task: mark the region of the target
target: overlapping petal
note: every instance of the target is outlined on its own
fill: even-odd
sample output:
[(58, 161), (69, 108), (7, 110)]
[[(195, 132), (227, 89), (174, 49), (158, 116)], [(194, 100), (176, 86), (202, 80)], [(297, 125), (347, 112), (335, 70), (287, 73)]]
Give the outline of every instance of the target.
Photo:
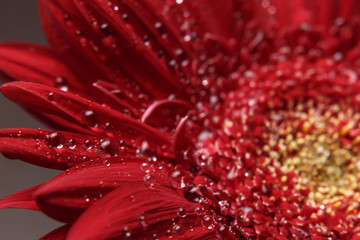
[[(296, 111), (289, 119), (307, 116), (313, 113), (331, 118), (331, 113), (339, 117), (335, 131), (331, 133), (331, 139), (338, 140), (337, 128), (341, 128), (340, 133), (352, 137), (335, 143), (325, 143), (334, 148), (339, 148), (351, 161), (359, 140), (358, 132), (351, 128), (358, 123), (359, 117), (351, 111), (359, 104), (358, 83), (360, 54), (359, 3), (353, 0), (335, 1), (282, 0), (260, 1), (173, 0), (163, 1), (137, 0), (39, 0), (41, 19), (51, 48), (22, 44), (7, 44), (0, 46), (0, 71), (6, 81), (21, 80), (26, 81), (3, 84), (1, 90), (5, 96), (26, 108), (36, 110), (39, 117), (68, 132), (22, 129), (0, 130), (0, 151), (9, 158), (18, 158), (37, 165), (66, 170), (48, 182), (0, 200), (0, 207), (20, 207), (40, 210), (51, 217), (73, 225), (66, 225), (46, 235), (42, 239), (120, 239), (128, 237), (135, 239), (213, 239), (272, 238), (281, 239), (310, 237), (310, 234), (335, 238), (348, 237), (355, 239), (359, 235), (358, 204), (337, 203), (317, 206), (317, 202), (308, 202), (309, 191), (296, 183), (298, 172), (285, 172), (279, 153), (291, 156), (298, 154), (283, 143), (298, 136), (300, 142), (305, 141), (310, 127), (298, 126), (280, 141), (287, 122), (282, 122), (287, 112)], [(345, 119), (338, 104), (345, 104), (347, 117), (356, 119), (344, 130)], [(329, 105), (336, 110), (325, 113)], [(350, 175), (356, 167), (353, 163)]]
[(118, 83), (121, 89), (126, 89), (131, 90), (131, 87), (127, 87), (126, 81), (139, 84), (143, 88), (145, 93), (159, 98), (163, 98), (175, 93), (180, 96), (184, 96), (182, 91), (180, 82), (174, 75), (169, 72), (167, 65), (163, 60), (159, 59), (155, 53), (143, 43), (142, 36), (137, 36), (137, 34), (129, 34), (131, 30), (126, 22), (122, 19), (121, 14), (116, 13), (114, 9), (102, 1), (81, 2), (49, 0), (40, 1), (40, 11), (46, 34), (51, 44), (58, 49), (66, 63), (71, 63), (72, 70), (79, 76), (86, 79), (91, 83), (99, 79), (111, 82)]
[[(186, 239), (209, 239), (209, 235), (214, 237), (214, 233), (210, 231), (202, 231), (198, 227), (199, 223), (196, 219), (195, 208), (199, 205), (191, 203), (181, 197), (171, 189), (163, 187), (158, 187), (148, 188), (143, 184), (127, 184), (110, 193), (86, 211), (76, 222), (70, 231), (68, 237), (69, 240), (76, 239), (114, 239), (124, 237), (130, 237), (133, 239), (150, 239), (155, 236), (156, 238), (163, 239), (170, 237), (177, 238), (182, 237)], [(95, 218), (100, 220), (96, 222)]]
[(72, 91), (87, 97), (91, 97), (87, 93), (84, 85), (77, 81), (71, 72), (51, 48), (34, 44), (26, 43), (2, 43), (0, 46), (0, 71), (2, 76), (2, 80), (6, 80), (10, 81), (14, 80), (38, 83), (60, 89)]
[[(140, 183), (144, 185), (144, 179), (145, 173), (140, 170), (140, 163), (147, 160), (139, 158), (129, 158), (117, 157), (115, 158), (102, 158), (89, 161), (71, 168), (60, 174), (46, 183), (35, 192), (36, 200), (40, 208), (43, 212), (56, 219), (65, 222), (74, 221), (79, 215), (96, 201), (100, 199), (108, 193), (118, 187), (128, 184), (133, 184)], [(156, 183), (166, 186), (168, 183), (164, 177), (168, 174), (166, 169), (163, 169), (162, 177), (156, 176), (152, 177), (157, 178)]]
[(34, 192), (42, 185), (37, 185), (24, 190), (13, 194), (1, 199), (0, 200), (0, 209), (5, 208), (21, 208), (33, 210), (39, 210), (38, 206), (35, 201), (35, 197), (33, 196)]
[(131, 155), (135, 155), (135, 151), (125, 147), (124, 145), (120, 145), (115, 139), (103, 138), (86, 135), (75, 134), (70, 132), (53, 131), (38, 129), (4, 129), (0, 131), (0, 151), (7, 157), (13, 159), (20, 159), (35, 165), (56, 169), (66, 169), (70, 167), (92, 159), (96, 159), (102, 157), (108, 157), (120, 155), (124, 157)]
[(169, 144), (169, 138), (164, 134), (134, 119), (107, 107), (80, 97), (76, 95), (34, 83), (18, 82), (2, 84), (1, 91), (6, 97), (16, 102), (25, 107), (36, 108), (38, 112), (46, 113), (62, 117), (69, 121), (85, 126), (90, 130), (94, 132), (94, 135), (103, 135), (112, 137), (117, 139), (122, 140), (130, 145), (135, 145), (134, 140), (141, 136), (149, 142), (154, 142), (158, 144)]

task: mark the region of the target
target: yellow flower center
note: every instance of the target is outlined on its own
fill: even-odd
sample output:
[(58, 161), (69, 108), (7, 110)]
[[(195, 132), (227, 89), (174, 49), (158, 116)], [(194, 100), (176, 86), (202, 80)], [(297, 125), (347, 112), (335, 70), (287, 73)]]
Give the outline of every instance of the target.
[(267, 133), (268, 145), (263, 146), (263, 150), (268, 153), (269, 159), (275, 160), (276, 165), (286, 173), (294, 171), (299, 177), (295, 187), (299, 190), (303, 190), (309, 187), (310, 192), (308, 196), (309, 203), (317, 204), (331, 204), (343, 199), (354, 198), (358, 197), (359, 193), (360, 165), (360, 137), (357, 132), (360, 125), (360, 114), (355, 112), (344, 104), (315, 104), (314, 101), (309, 101), (304, 104), (298, 104), (290, 110), (273, 110), (270, 114), (271, 120), (267, 122), (267, 127), (271, 130)]

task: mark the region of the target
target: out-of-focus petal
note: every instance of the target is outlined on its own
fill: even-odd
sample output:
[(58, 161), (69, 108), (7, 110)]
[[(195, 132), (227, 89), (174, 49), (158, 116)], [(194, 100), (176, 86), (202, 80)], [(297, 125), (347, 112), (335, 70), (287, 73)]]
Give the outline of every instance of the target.
[(230, 0), (221, 1), (213, 0), (205, 0), (191, 1), (185, 0), (178, 5), (186, 5), (191, 12), (196, 18), (198, 22), (196, 24), (200, 30), (202, 34), (206, 34), (210, 33), (223, 40), (228, 40), (234, 37), (235, 32), (234, 29), (235, 18), (234, 5), (234, 1)]
[(255, 11), (257, 14), (257, 20), (263, 28), (274, 27), (279, 28), (280, 32), (291, 30), (298, 27), (303, 24), (307, 27), (311, 27), (321, 31), (321, 32), (326, 35), (330, 29), (337, 25), (336, 21), (340, 22), (340, 25), (346, 22), (348, 23), (353, 21), (355, 16), (359, 13), (360, 5), (358, 1), (350, 0), (338, 1), (334, 0), (324, 1), (296, 0), (292, 1), (280, 0), (274, 0), (263, 3), (254, 1)]
[(87, 78), (88, 83), (96, 82), (98, 79), (118, 83), (122, 90), (130, 90), (134, 89), (125, 83), (129, 81), (138, 83), (147, 93), (158, 98), (164, 98), (171, 94), (183, 95), (180, 82), (177, 79), (164, 65), (163, 60), (158, 58), (148, 47), (144, 45), (142, 38), (136, 39), (130, 37), (132, 34), (130, 28), (127, 27), (126, 31), (120, 31), (120, 26), (126, 27), (124, 24), (114, 26), (121, 18), (118, 19), (113, 11), (109, 12), (109, 5), (103, 3), (98, 5), (96, 1), (77, 3), (70, 1), (44, 0), (40, 0), (40, 12), (45, 31), (51, 44), (58, 49), (64, 59), (67, 63), (71, 64), (70, 68), (80, 76)]
[(34, 210), (39, 210), (38, 206), (33, 195), (33, 193), (42, 185), (37, 185), (19, 192), (15, 193), (4, 198), (0, 199), (0, 209), (7, 208), (20, 208)]
[[(187, 201), (172, 190), (161, 186), (149, 188), (142, 184), (126, 184), (110, 193), (86, 211), (76, 222), (71, 229), (68, 236), (69, 240), (77, 239), (78, 240), (86, 239), (88, 240), (113, 239), (130, 236), (134, 239), (150, 239), (154, 236), (160, 239), (164, 239), (168, 236), (178, 238), (182, 236), (186, 239), (197, 239), (193, 237), (187, 238), (189, 236), (197, 236), (198, 239), (209, 234), (207, 230), (195, 228), (201, 224), (194, 211), (198, 205)], [(191, 233), (192, 228), (197, 229), (197, 233)]]
[(47, 47), (29, 43), (2, 43), (0, 46), (0, 76), (2, 75), (5, 81), (10, 81), (14, 80), (39, 83), (56, 88), (67, 90), (80, 94), (83, 96), (89, 97), (85, 86), (79, 83), (64, 63), (59, 58), (52, 49)]

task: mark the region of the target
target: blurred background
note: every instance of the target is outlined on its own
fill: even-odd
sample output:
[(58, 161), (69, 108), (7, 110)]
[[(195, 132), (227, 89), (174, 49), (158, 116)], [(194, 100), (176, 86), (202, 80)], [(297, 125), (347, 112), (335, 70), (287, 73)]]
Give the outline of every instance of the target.
[[(46, 41), (42, 31), (39, 19), (36, 0), (18, 0), (4, 1), (0, 1), (0, 42), (7, 41), (25, 41), (46, 44)], [(60, 223), (56, 222), (40, 213), (34, 211), (18, 209), (0, 209), (0, 240), (18, 240), (37, 239), (53, 229), (61, 225)], [(56, 175), (57, 171), (50, 170), (30, 165), (17, 160), (7, 160), (1, 154), (0, 159), (0, 199), (10, 194), (44, 182)], [(0, 93), (0, 128), (7, 128), (26, 127), (33, 128), (46, 127), (31, 117), (15, 104), (6, 99)]]

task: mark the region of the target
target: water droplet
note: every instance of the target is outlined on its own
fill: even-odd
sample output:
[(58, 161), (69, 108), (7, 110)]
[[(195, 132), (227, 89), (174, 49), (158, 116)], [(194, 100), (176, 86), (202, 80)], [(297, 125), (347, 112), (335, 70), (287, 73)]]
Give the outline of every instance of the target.
[(84, 120), (86, 125), (88, 125), (92, 127), (98, 127), (99, 121), (100, 123), (99, 117), (95, 114), (93, 110), (86, 110), (83, 115), (83, 120)]
[(126, 13), (124, 13), (121, 15), (123, 20), (127, 20), (128, 18), (128, 14)]
[(69, 149), (74, 149), (76, 146), (76, 140), (74, 139), (69, 139), (66, 145), (67, 145)]
[(138, 219), (138, 220), (140, 224), (143, 229), (146, 229), (148, 225), (146, 221), (146, 219), (144, 215), (141, 215)]
[(157, 182), (156, 183), (156, 178), (153, 176), (149, 174), (147, 174), (146, 176), (145, 174), (144, 181), (144, 182), (146, 186), (151, 188), (155, 186)]
[(69, 88), (68, 85), (67, 79), (64, 77), (60, 76), (60, 77), (55, 78), (55, 86), (59, 89), (63, 91), (68, 91)]
[(132, 235), (128, 227), (124, 227), (123, 230), (123, 238), (128, 239), (129, 239)]
[(214, 222), (211, 216), (207, 214), (205, 215), (204, 215), (202, 220), (202, 224), (205, 228), (212, 229), (214, 226)]
[(190, 187), (186, 187), (184, 191), (184, 194), (185, 198), (191, 202), (199, 202), (200, 200), (200, 195), (196, 192), (196, 188)]
[(184, 235), (186, 230), (184, 226), (180, 224), (176, 224), (174, 225), (173, 226), (172, 231), (175, 236), (180, 236)]
[(111, 165), (110, 161), (108, 160), (104, 160), (103, 164), (108, 167)]
[(229, 239), (229, 235), (228, 230), (229, 232), (228, 226), (224, 224), (222, 224), (218, 226), (216, 230), (216, 235), (217, 239), (221, 240), (225, 239)]
[(55, 99), (55, 94), (53, 92), (49, 92), (47, 96), (47, 99), (50, 101), (54, 101)]
[(155, 28), (159, 29), (163, 26), (161, 22), (157, 22), (154, 24)]
[(89, 150), (93, 148), (94, 144), (91, 140), (85, 140), (83, 145), (85, 149)]
[(170, 172), (168, 176), (169, 183), (175, 188), (177, 189), (181, 189), (187, 187), (187, 185), (190, 181), (190, 179), (187, 173), (181, 170), (174, 170)]
[(116, 141), (112, 141), (109, 139), (101, 139), (100, 142), (100, 147), (102, 151), (112, 156), (117, 156), (119, 152), (119, 145)]
[(63, 134), (55, 132), (49, 133), (51, 134), (46, 135), (47, 142), (50, 148), (51, 147), (55, 147), (59, 149), (61, 149), (63, 147), (65, 140), (65, 138)]
[(146, 162), (143, 162), (140, 167), (141, 171), (146, 172), (144, 173), (149, 173), (154, 170), (153, 166), (150, 164)]
[(187, 216), (187, 212), (186, 209), (182, 208), (179, 208), (177, 212), (177, 215), (182, 218), (185, 218)]
[(187, 42), (191, 41), (191, 35), (185, 35), (184, 38), (183, 38), (185, 42)]
[(107, 23), (102, 23), (104, 24), (101, 24), (99, 29), (100, 29), (103, 33), (108, 35), (109, 33), (109, 27)]

